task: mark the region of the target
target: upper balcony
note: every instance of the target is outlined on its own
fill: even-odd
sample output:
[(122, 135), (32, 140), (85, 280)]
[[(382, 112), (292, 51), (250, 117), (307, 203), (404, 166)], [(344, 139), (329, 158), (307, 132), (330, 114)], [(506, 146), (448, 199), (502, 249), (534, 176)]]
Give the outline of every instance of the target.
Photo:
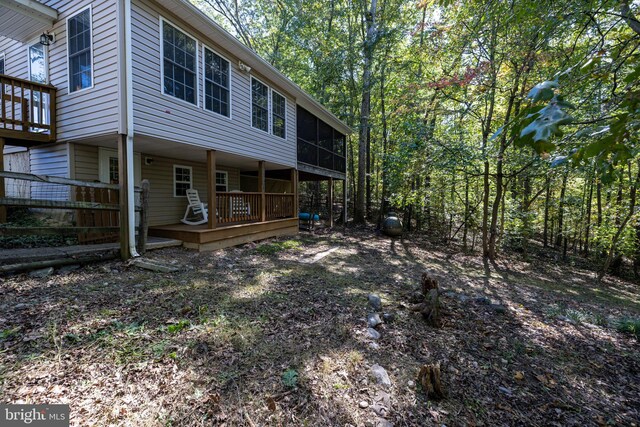
[(44, 143), (56, 142), (56, 88), (50, 85), (37, 83), (0, 74), (0, 138), (4, 138), (7, 145), (23, 146), (28, 147)]

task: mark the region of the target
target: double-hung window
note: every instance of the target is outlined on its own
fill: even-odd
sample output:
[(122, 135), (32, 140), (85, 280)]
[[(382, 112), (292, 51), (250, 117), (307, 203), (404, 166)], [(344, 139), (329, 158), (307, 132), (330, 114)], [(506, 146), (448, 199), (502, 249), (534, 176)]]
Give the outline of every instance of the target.
[(197, 49), (197, 41), (163, 20), (162, 22), (163, 62), (163, 92), (167, 94), (183, 100), (193, 104), (197, 103), (196, 75), (197, 63), (196, 55)]
[(227, 192), (228, 190), (228, 174), (225, 170), (221, 172), (217, 171), (216, 174), (216, 191), (219, 192)]
[(69, 83), (69, 92), (73, 92), (92, 87), (93, 83), (92, 56), (92, 35), (91, 8), (88, 8), (72, 16), (67, 20), (68, 42), (68, 61)]
[(227, 117), (230, 117), (230, 66), (229, 62), (215, 53), (205, 47), (204, 50), (204, 76), (205, 108), (209, 110)]
[(186, 196), (186, 190), (192, 189), (192, 168), (187, 166), (174, 165), (174, 196), (177, 197)]
[(271, 102), (272, 110), (272, 133), (278, 137), (285, 138), (286, 134), (285, 130), (286, 122), (286, 101), (285, 97), (276, 92), (277, 91), (272, 90), (272, 104)]
[(251, 89), (252, 97), (252, 126), (266, 132), (269, 132), (269, 87), (254, 78), (251, 79), (252, 91)]

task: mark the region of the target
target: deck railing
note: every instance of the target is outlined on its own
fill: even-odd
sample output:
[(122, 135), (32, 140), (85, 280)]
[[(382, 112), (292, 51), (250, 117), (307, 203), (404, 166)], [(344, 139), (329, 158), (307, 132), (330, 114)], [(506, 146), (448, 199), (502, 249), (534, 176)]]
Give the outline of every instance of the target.
[(295, 199), (293, 194), (278, 194), (270, 193), (265, 195), (266, 207), (266, 219), (271, 220), (289, 218), (294, 217), (294, 203)]
[(52, 142), (56, 140), (56, 88), (52, 86), (33, 82), (0, 74), (0, 137), (22, 140)]
[[(252, 222), (257, 222), (262, 220), (262, 194), (258, 192), (216, 192), (216, 199), (217, 221), (219, 225), (227, 225)], [(293, 194), (265, 193), (265, 216), (267, 221), (294, 217), (294, 204), (295, 200)]]
[(217, 192), (216, 195), (217, 220), (219, 224), (227, 224), (247, 222), (260, 221), (261, 217), (261, 193), (251, 192)]

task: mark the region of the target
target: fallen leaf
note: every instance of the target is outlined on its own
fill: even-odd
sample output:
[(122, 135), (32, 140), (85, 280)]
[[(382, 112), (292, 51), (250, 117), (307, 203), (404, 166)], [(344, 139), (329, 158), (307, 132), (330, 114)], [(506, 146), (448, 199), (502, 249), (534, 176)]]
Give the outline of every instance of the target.
[(276, 401), (271, 397), (267, 397), (266, 400), (267, 405), (268, 409), (272, 412), (275, 412), (276, 408)]
[(517, 371), (514, 376), (514, 379), (519, 380), (523, 380), (524, 378), (524, 373), (521, 371)]

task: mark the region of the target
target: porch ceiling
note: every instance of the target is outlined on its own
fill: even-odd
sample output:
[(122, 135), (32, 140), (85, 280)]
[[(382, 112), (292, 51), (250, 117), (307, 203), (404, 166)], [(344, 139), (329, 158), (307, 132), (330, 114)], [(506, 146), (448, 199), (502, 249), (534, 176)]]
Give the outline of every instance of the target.
[(25, 43), (26, 42), (52, 27), (54, 22), (58, 19), (58, 15), (57, 11), (35, 0), (0, 0), (0, 35)]
[[(207, 149), (201, 147), (143, 136), (136, 136), (134, 139), (134, 151), (139, 152), (147, 156), (156, 156), (205, 163)], [(216, 151), (216, 164), (237, 168), (243, 171), (251, 171), (257, 169), (259, 159), (241, 156), (220, 151)], [(276, 169), (285, 169), (290, 167), (271, 162), (265, 162), (265, 167), (267, 170)]]

